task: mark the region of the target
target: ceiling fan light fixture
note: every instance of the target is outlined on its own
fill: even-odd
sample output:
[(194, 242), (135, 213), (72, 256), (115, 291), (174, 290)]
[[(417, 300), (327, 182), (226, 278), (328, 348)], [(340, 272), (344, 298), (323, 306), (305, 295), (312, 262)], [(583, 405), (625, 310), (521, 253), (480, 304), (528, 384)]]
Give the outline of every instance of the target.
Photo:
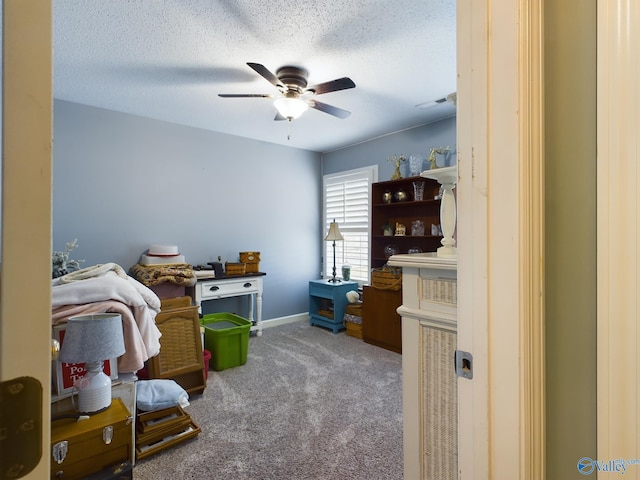
[(274, 101), (274, 105), (280, 114), (284, 117), (290, 120), (298, 118), (303, 113), (308, 109), (308, 104), (303, 100), (299, 98), (295, 97), (286, 96), (277, 99)]

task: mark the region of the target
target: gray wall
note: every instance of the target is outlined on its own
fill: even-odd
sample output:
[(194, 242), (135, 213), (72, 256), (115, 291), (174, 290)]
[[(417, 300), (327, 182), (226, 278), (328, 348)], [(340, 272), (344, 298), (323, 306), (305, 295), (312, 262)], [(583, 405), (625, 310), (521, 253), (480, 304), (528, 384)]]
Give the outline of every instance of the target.
[[(308, 311), (308, 280), (317, 277), (320, 271), (321, 234), (318, 219), (321, 208), (320, 154), (167, 123), (62, 101), (54, 100), (53, 250), (64, 250), (66, 243), (77, 238), (79, 246), (72, 254), (72, 258), (84, 259), (83, 267), (113, 261), (128, 270), (151, 244), (176, 244), (190, 263), (197, 264), (215, 260), (219, 254), (226, 261), (237, 261), (239, 251), (260, 251), (261, 270), (267, 273), (264, 282), (263, 319), (276, 318)], [(242, 312), (243, 305), (224, 305), (225, 310)]]
[[(428, 153), (431, 146), (455, 146), (455, 117), (324, 154), (301, 150), (115, 112), (59, 100), (54, 100), (54, 118), (53, 250), (63, 251), (66, 243), (77, 238), (79, 247), (71, 253), (72, 259), (85, 259), (84, 267), (113, 261), (128, 270), (151, 244), (176, 244), (189, 263), (202, 264), (222, 256), (223, 261), (237, 261), (239, 251), (259, 251), (261, 255), (260, 269), (267, 273), (264, 282), (263, 320), (308, 312), (308, 280), (318, 278), (322, 259), (322, 174), (379, 164), (379, 180), (389, 180), (394, 168), (386, 159), (393, 154)], [(219, 311), (246, 312), (246, 298), (206, 303), (203, 312)], [(404, 164), (402, 174), (408, 175), (408, 164)], [(446, 160), (455, 163), (455, 155)]]
[[(387, 158), (393, 155), (405, 154), (407, 157), (414, 153), (422, 153), (427, 157), (431, 147), (455, 147), (456, 141), (456, 117), (451, 117), (443, 120), (400, 132), (381, 137), (347, 148), (323, 154), (323, 174), (329, 174), (376, 164), (379, 164), (379, 181), (389, 180), (394, 170), (393, 164), (387, 162)], [(402, 176), (408, 176), (408, 162), (404, 162), (401, 169)], [(446, 158), (447, 165), (455, 164), (457, 160), (454, 154)], [(444, 156), (437, 155), (438, 166), (443, 166)], [(428, 163), (424, 161), (425, 169)]]

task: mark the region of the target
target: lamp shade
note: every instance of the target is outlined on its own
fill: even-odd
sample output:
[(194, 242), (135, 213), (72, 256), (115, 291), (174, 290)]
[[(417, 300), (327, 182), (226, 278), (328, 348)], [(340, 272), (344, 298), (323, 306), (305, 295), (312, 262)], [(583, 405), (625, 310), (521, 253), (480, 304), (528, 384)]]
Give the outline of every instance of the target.
[(68, 319), (64, 338), (58, 359), (63, 362), (70, 363), (81, 363), (100, 362), (106, 359), (122, 356), (125, 352), (121, 314), (105, 313), (76, 316)]
[(334, 221), (330, 223), (330, 226), (329, 231), (326, 237), (325, 236), (325, 241), (340, 241), (344, 240), (344, 239), (339, 229), (339, 228), (338, 224)]
[(284, 117), (288, 119), (295, 119), (299, 117), (303, 112), (307, 110), (308, 104), (304, 101), (298, 98), (292, 97), (282, 97), (274, 100), (274, 105), (280, 114)]

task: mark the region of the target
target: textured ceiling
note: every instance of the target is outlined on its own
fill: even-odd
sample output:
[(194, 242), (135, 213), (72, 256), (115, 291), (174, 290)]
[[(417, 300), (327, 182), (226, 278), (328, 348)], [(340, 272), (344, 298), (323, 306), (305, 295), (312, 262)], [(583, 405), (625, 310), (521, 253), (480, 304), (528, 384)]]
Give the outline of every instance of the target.
[[(444, 97), (456, 90), (455, 0), (335, 0), (316, 2), (294, 2), (283, 0), (53, 0), (54, 30), (54, 98), (319, 152), (328, 151), (455, 114), (455, 108), (447, 102), (426, 109), (415, 106)], [(311, 109), (292, 122), (274, 121), (275, 112), (272, 99), (250, 98), (220, 98), (217, 93), (277, 93), (277, 89), (247, 66), (247, 62), (260, 63), (273, 72), (283, 65), (295, 65), (308, 69), (310, 85), (348, 76), (355, 82), (356, 88), (316, 96), (318, 100), (353, 112), (346, 120)]]

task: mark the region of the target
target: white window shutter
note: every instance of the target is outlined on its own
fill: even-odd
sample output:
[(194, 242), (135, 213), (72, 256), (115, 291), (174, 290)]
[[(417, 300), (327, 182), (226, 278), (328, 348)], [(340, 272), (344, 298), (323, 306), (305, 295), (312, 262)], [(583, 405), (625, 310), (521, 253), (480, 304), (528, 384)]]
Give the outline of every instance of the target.
[[(371, 184), (377, 181), (377, 166), (348, 171), (324, 176), (324, 222), (323, 241), (331, 222), (335, 219), (345, 240), (336, 242), (336, 261), (337, 275), (341, 277), (341, 265), (348, 264), (351, 268), (351, 279), (363, 283), (369, 283), (370, 267), (369, 259), (371, 191)], [(325, 277), (332, 277), (333, 259), (332, 242), (324, 242), (324, 269)]]

